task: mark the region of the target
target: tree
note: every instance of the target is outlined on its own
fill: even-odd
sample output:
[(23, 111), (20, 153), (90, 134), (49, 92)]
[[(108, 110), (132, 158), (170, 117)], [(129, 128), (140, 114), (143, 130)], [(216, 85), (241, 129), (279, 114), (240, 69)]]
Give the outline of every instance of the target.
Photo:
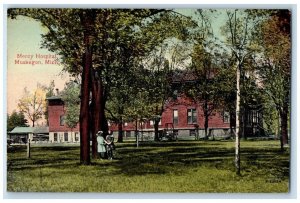
[(86, 165), (90, 164), (90, 125), (91, 119), (89, 113), (89, 107), (91, 83), (90, 80), (92, 69), (92, 63), (93, 49), (92, 45), (94, 38), (94, 30), (96, 14), (95, 10), (84, 9), (83, 11), (79, 13), (79, 17), (81, 25), (83, 29), (83, 50), (84, 48), (83, 62), (82, 64), (83, 68), (81, 76), (82, 77), (81, 84), (81, 90), (80, 97), (81, 95), (80, 112), (80, 134), (81, 146), (80, 144), (81, 152), (81, 163)]
[(153, 61), (150, 64), (151, 69), (149, 70), (145, 79), (144, 88), (142, 89), (144, 92), (145, 98), (144, 103), (146, 103), (148, 108), (148, 112), (151, 120), (153, 120), (154, 130), (154, 137), (155, 141), (159, 141), (159, 133), (158, 131), (159, 127), (159, 123), (161, 119), (161, 116), (164, 110), (164, 107), (172, 93), (171, 87), (172, 83), (172, 70), (170, 66), (169, 61), (165, 58), (163, 49), (161, 50), (156, 57), (153, 57)]
[[(143, 79), (142, 89), (144, 97), (144, 104), (148, 107), (143, 109), (148, 109), (148, 119), (153, 120), (154, 126), (154, 138), (157, 142), (159, 139), (159, 132), (158, 132), (160, 120), (165, 108), (169, 102), (172, 102), (175, 90), (172, 83), (177, 71), (181, 68), (185, 68), (189, 55), (191, 45), (189, 36), (184, 35), (185, 31), (179, 27), (177, 31), (173, 28), (177, 38), (169, 38), (165, 40), (161, 45), (156, 47), (149, 55), (150, 56), (144, 58), (143, 62), (143, 66), (145, 70), (144, 73), (141, 74)], [(185, 26), (183, 25), (192, 26), (187, 22), (179, 26)]]
[(230, 120), (230, 134), (233, 138), (234, 136), (234, 131), (236, 123), (235, 120), (236, 113), (235, 112), (236, 108), (235, 104), (236, 98), (236, 88), (235, 90), (236, 83), (235, 78), (236, 80), (236, 73), (234, 65), (235, 62), (233, 57), (230, 57), (226, 52), (222, 52), (217, 58), (220, 60), (217, 62), (218, 70), (218, 78), (217, 82), (220, 88), (218, 92), (219, 94), (218, 101), (219, 99), (219, 109), (223, 109), (223, 114), (224, 112), (225, 111), (229, 112)]
[(205, 139), (208, 139), (208, 129), (209, 119), (213, 114), (219, 104), (219, 91), (221, 88), (217, 78), (218, 70), (213, 61), (213, 56), (205, 50), (203, 43), (199, 43), (194, 46), (194, 49), (192, 55), (192, 61), (191, 70), (196, 80), (191, 84), (187, 84), (188, 88), (187, 95), (189, 96), (201, 106), (203, 110), (204, 118)]
[(45, 98), (46, 100), (46, 94), (44, 90), (41, 86), (39, 83), (33, 93), (29, 92), (25, 86), (24, 91), (22, 98), (20, 100), (19, 98), (18, 106), (19, 110), (32, 122), (32, 126), (34, 127), (37, 120), (41, 119), (43, 116), (45, 111), (46, 103)]
[[(45, 86), (44, 89), (46, 92), (46, 98), (50, 97), (55, 95), (55, 85), (54, 80), (52, 80), (49, 85), (50, 86)], [(48, 103), (46, 103), (46, 106), (44, 114), (48, 125), (49, 125), (48, 120)]]
[(131, 119), (131, 117), (128, 111), (130, 100), (134, 99), (132, 93), (133, 95), (133, 92), (129, 85), (132, 85), (134, 88), (134, 84), (130, 84), (128, 82), (127, 74), (122, 75), (127, 78), (125, 78), (119, 79), (119, 85), (115, 87), (110, 87), (110, 91), (109, 98), (107, 101), (106, 106), (106, 110), (108, 119), (118, 125), (118, 142), (123, 142), (123, 125), (124, 121), (132, 120)]
[(250, 18), (250, 14), (243, 10), (239, 10), (235, 9), (236, 10), (227, 10), (226, 12), (228, 19), (223, 29), (223, 33), (226, 35), (228, 47), (232, 54), (235, 59), (236, 77), (236, 113), (235, 120), (236, 118), (235, 135), (236, 140), (235, 145), (235, 161), (236, 173), (240, 176), (240, 138), (241, 134), (240, 127), (241, 119), (240, 121), (241, 113), (241, 73), (245, 65), (246, 60), (250, 57), (253, 52), (253, 38), (254, 28), (257, 24), (256, 18)]
[(67, 82), (63, 91), (62, 92), (62, 99), (64, 103), (65, 107), (65, 112), (66, 110), (65, 117), (65, 122), (67, 126), (68, 127), (72, 130), (76, 127), (79, 122), (80, 106), (80, 97), (79, 99), (80, 93), (80, 87), (77, 83), (73, 81), (68, 81), (70, 82)]
[(16, 127), (28, 127), (27, 123), (29, 122), (25, 119), (25, 117), (24, 113), (20, 112), (13, 111), (11, 115), (8, 114), (7, 117), (7, 131), (9, 132), (15, 128)]
[(280, 121), (281, 137), (281, 147), (283, 151), (283, 145), (288, 144), (288, 123), (290, 104), (290, 91), (291, 87), (290, 83), (291, 73), (290, 74), (291, 66), (291, 42), (290, 29), (291, 15), (289, 10), (278, 10), (271, 15), (261, 26), (261, 38), (260, 42), (263, 52), (263, 56), (259, 63), (259, 71), (264, 90), (265, 90), (268, 106), (277, 110)]

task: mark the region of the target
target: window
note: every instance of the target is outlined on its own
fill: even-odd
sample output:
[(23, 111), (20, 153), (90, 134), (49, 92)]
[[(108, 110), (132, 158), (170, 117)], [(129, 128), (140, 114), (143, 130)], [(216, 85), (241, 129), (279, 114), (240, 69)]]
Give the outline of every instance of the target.
[(57, 137), (57, 133), (54, 133), (54, 141), (57, 141), (58, 135)]
[(197, 123), (197, 114), (196, 109), (188, 109), (188, 113), (187, 118), (188, 116), (187, 121), (188, 119), (188, 124), (192, 124)]
[(126, 137), (131, 137), (131, 131), (126, 131)]
[(76, 142), (79, 141), (79, 136), (77, 132), (75, 134), (75, 140)]
[(174, 125), (178, 125), (178, 111), (179, 110), (175, 109), (173, 111), (173, 123)]
[(62, 115), (60, 117), (60, 126), (64, 126), (65, 122), (65, 117), (66, 116)]
[(64, 141), (66, 141), (67, 143), (68, 139), (68, 133), (64, 133)]
[(230, 113), (228, 111), (224, 111), (223, 116), (223, 122), (226, 123), (230, 123)]

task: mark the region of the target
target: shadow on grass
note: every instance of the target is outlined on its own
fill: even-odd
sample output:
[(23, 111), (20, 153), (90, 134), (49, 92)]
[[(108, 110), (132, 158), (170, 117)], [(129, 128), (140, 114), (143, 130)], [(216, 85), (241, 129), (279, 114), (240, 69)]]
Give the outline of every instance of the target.
[(7, 167), (7, 171), (21, 171), (30, 170), (42, 167), (55, 168), (64, 168), (78, 165), (78, 160), (79, 154), (78, 147), (65, 147), (61, 146), (51, 147), (45, 146), (47, 147), (31, 147), (31, 158), (27, 158), (27, 151), (26, 146), (13, 146), (8, 150)]
[(279, 149), (266, 149), (266, 148), (258, 150), (254, 148), (244, 148), (242, 152), (241, 153), (241, 159), (243, 168), (242, 169), (246, 172), (253, 174), (254, 173), (258, 175), (263, 175), (271, 177), (275, 177), (282, 180), (284, 179), (288, 179), (290, 175), (290, 169), (289, 152), (282, 153)]
[[(224, 142), (215, 142), (182, 142), (145, 144), (146, 148), (130, 149), (130, 151), (119, 149), (121, 153), (125, 153), (130, 152), (119, 161), (112, 163), (115, 167), (119, 169), (119, 172), (130, 176), (153, 174), (163, 174), (172, 173), (177, 174), (184, 173), (187, 168), (212, 167), (216, 169), (235, 171), (234, 164), (234, 148), (232, 147), (224, 146)], [(270, 174), (278, 172), (282, 173), (282, 177), (289, 178), (289, 153), (283, 154), (276, 148), (246, 147), (241, 150), (241, 170), (245, 172), (245, 173), (259, 170), (264, 173), (268, 170)], [(267, 175), (269, 174), (259, 174), (262, 175)]]
[[(187, 169), (203, 167), (214, 168), (218, 170), (229, 170), (234, 172), (234, 147), (228, 147), (227, 143), (214, 141), (215, 142), (160, 142), (142, 143), (138, 149), (133, 143), (117, 143), (117, 154), (116, 159), (112, 161), (106, 160), (92, 160), (91, 166), (100, 170), (105, 169), (115, 169), (110, 171), (111, 175), (123, 174), (130, 176), (141, 176), (149, 174), (156, 174), (160, 175), (169, 174), (180, 174), (185, 173)], [(32, 158), (27, 160), (24, 155), (25, 149), (21, 147), (14, 149), (8, 153), (8, 171), (19, 171), (33, 169), (43, 167), (61, 169), (79, 167), (79, 147), (67, 147), (58, 146), (54, 147), (46, 147), (42, 148), (36, 147), (32, 149)], [(283, 154), (274, 148), (254, 147), (244, 147), (241, 151), (241, 170), (247, 173), (255, 172), (260, 170), (264, 172), (269, 171), (270, 174), (280, 174), (280, 178), (287, 178), (289, 175), (289, 153)], [(25, 158), (20, 158), (21, 153)]]
[[(174, 146), (168, 142), (163, 144), (156, 144), (156, 148), (132, 149), (131, 154), (127, 156), (123, 156), (122, 160), (112, 163), (115, 167), (119, 169), (119, 173), (122, 173), (131, 176), (137, 175), (158, 174), (163, 174), (172, 173), (177, 174), (184, 173), (187, 168), (196, 167), (201, 165), (210, 167), (213, 166), (219, 168), (220, 164), (227, 165), (228, 159), (233, 157), (234, 153), (231, 149), (223, 148), (216, 148), (213, 150), (209, 148), (205, 147), (201, 147), (198, 143), (177, 143), (176, 142)], [(120, 153), (128, 152), (125, 148), (125, 150), (120, 149)], [(232, 171), (232, 167), (226, 165), (227, 169), (229, 167)]]

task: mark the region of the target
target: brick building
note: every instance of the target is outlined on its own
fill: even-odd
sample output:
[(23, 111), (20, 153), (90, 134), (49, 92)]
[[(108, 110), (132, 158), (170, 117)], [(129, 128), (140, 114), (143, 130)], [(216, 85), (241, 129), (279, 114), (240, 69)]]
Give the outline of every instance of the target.
[(49, 141), (54, 143), (69, 142), (75, 142), (75, 143), (80, 141), (79, 128), (79, 124), (73, 129), (67, 127), (64, 120), (65, 116), (65, 107), (61, 97), (59, 96), (54, 96), (47, 98), (48, 102), (48, 114), (49, 134)]
[[(178, 134), (178, 139), (195, 139), (195, 136), (204, 137), (204, 117), (203, 112), (201, 106), (197, 104), (187, 97), (182, 96), (173, 101), (172, 101), (165, 105), (164, 111), (163, 111), (159, 125), (159, 131), (167, 128), (171, 125)], [(208, 131), (210, 136), (225, 136), (229, 135), (230, 130), (230, 120), (228, 112), (222, 112), (216, 111), (209, 117), (209, 127)], [(151, 120), (144, 120), (137, 124), (133, 122), (127, 123), (126, 121), (123, 125), (124, 137), (131, 137), (135, 136), (135, 130), (142, 131), (143, 135), (149, 138), (154, 139), (154, 122)], [(111, 124), (109, 128), (113, 131), (115, 136), (117, 135), (118, 128), (116, 124)]]
[[(178, 139), (195, 139), (195, 136), (204, 137), (204, 121), (203, 112), (200, 106), (188, 98), (183, 96), (181, 96), (165, 105), (164, 111), (161, 117), (161, 120), (159, 124), (159, 130), (165, 129), (168, 124), (172, 123), (175, 131), (178, 135)], [(49, 141), (54, 143), (67, 142), (80, 142), (79, 128), (79, 124), (73, 129), (68, 128), (64, 122), (65, 110), (64, 102), (62, 100), (60, 96), (54, 96), (47, 98), (48, 102), (49, 135)], [(229, 135), (229, 113), (216, 111), (209, 119), (209, 136), (218, 136)], [(151, 139), (154, 139), (154, 128), (152, 120), (144, 120), (137, 123), (133, 122), (123, 122), (124, 139), (136, 136), (134, 131), (138, 130), (144, 136)], [(118, 126), (113, 123), (109, 123), (109, 127), (116, 138), (118, 131)]]
[[(195, 139), (196, 137), (200, 138), (205, 136), (204, 123), (205, 122), (204, 115), (201, 105), (193, 100), (185, 96), (184, 91), (180, 91), (183, 83), (192, 83), (196, 80), (195, 75), (190, 72), (182, 72), (178, 71), (173, 73), (172, 79), (172, 89), (176, 94), (175, 98), (170, 98), (165, 103), (164, 108), (159, 125), (159, 132), (167, 128), (171, 125), (177, 135), (178, 139)], [(73, 129), (68, 128), (64, 122), (65, 108), (64, 103), (59, 95), (48, 98), (49, 140), (51, 142), (80, 142), (79, 129), (79, 124)], [(252, 136), (263, 135), (263, 128), (261, 107), (249, 106), (247, 108), (243, 107), (241, 118), (241, 131), (248, 136)], [(230, 136), (230, 113), (221, 109), (216, 110), (210, 115), (208, 125), (208, 137), (215, 137)], [(124, 138), (135, 138), (137, 130), (138, 131), (141, 139), (154, 139), (154, 121), (145, 119), (141, 121), (129, 122), (125, 121), (122, 125), (123, 134)], [(118, 125), (114, 123), (110, 122), (108, 124), (115, 137), (118, 135)], [(208, 77), (213, 78), (214, 71)]]

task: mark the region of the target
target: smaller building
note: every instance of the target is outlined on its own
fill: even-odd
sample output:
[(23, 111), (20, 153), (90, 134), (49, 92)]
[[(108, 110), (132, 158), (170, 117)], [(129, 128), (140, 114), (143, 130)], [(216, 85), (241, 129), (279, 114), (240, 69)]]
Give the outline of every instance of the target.
[(46, 141), (46, 143), (49, 139), (49, 127), (45, 126), (38, 126), (36, 127), (15, 127), (12, 131), (8, 133), (9, 139), (14, 143), (27, 143), (28, 139), (35, 142), (38, 141)]
[(11, 140), (15, 143), (27, 143), (27, 140), (30, 139), (32, 140), (33, 138), (33, 132), (34, 128), (32, 127), (15, 127), (12, 131), (8, 133), (10, 141)]

